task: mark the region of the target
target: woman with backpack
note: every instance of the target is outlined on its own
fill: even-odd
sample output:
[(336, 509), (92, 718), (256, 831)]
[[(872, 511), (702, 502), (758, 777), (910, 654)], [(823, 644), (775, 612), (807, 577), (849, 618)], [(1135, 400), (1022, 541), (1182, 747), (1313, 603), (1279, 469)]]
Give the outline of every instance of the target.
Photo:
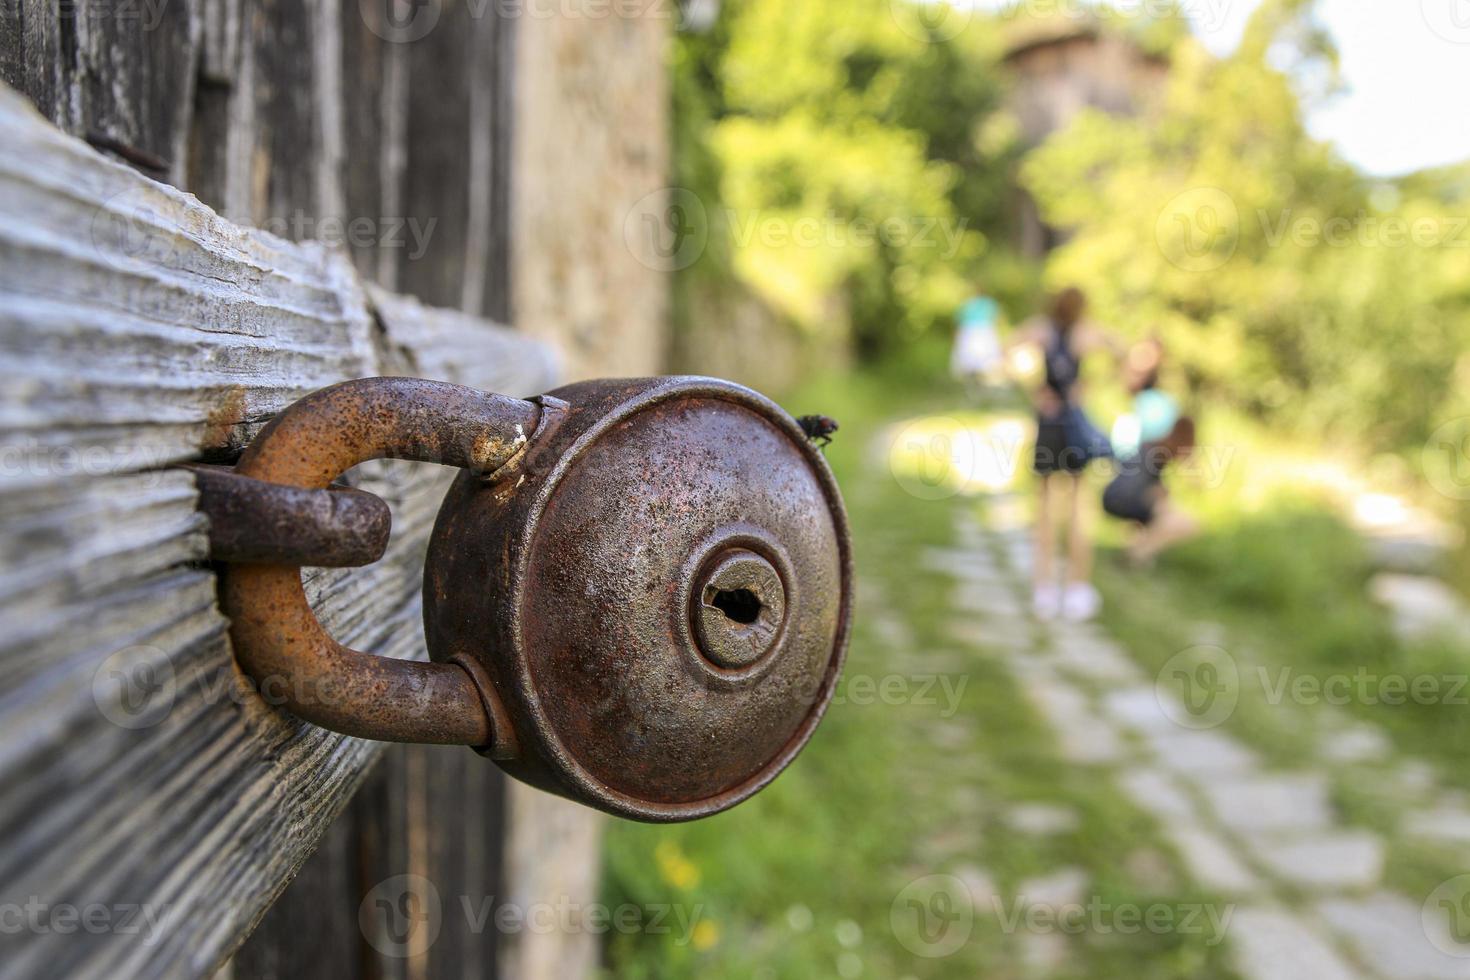
[[(1038, 348), (1043, 359), (1044, 381), (1032, 395), (1038, 423), (1032, 470), (1039, 476), (1033, 571), (1033, 608), (1040, 618), (1090, 619), (1100, 610), (1101, 599), (1091, 580), (1093, 546), (1089, 532), (1088, 509), (1080, 489), (1082, 475), (1090, 462), (1113, 455), (1108, 439), (1091, 423), (1082, 407), (1081, 367), (1087, 355), (1101, 349), (1120, 356), (1122, 347), (1105, 331), (1084, 319), (1087, 299), (1080, 289), (1069, 287), (1056, 294), (1047, 313), (1027, 321), (1008, 342), (1008, 352), (1023, 346)], [(1055, 564), (1056, 526), (1065, 516), (1068, 526), (1064, 573), (1059, 582)]]

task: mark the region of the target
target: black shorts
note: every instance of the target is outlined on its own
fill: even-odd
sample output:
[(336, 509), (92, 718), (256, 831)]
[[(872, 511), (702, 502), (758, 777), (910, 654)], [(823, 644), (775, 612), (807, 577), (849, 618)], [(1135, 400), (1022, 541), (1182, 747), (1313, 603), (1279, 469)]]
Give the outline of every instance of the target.
[(1074, 444), (1071, 436), (1073, 427), (1067, 423), (1064, 416), (1054, 421), (1043, 418), (1038, 419), (1038, 429), (1033, 461), (1033, 472), (1044, 476), (1058, 473), (1079, 474), (1086, 468), (1090, 458), (1086, 447)]
[(1105, 489), (1102, 498), (1103, 509), (1109, 515), (1119, 519), (1135, 521), (1144, 525), (1150, 524), (1154, 518), (1157, 505), (1162, 493), (1162, 479), (1142, 466), (1126, 469), (1114, 478)]
[(1082, 409), (1075, 405), (1067, 405), (1054, 416), (1038, 415), (1036, 444), (1033, 461), (1033, 471), (1043, 476), (1057, 473), (1080, 474), (1092, 460), (1111, 457), (1112, 453), (1107, 437), (1095, 427)]

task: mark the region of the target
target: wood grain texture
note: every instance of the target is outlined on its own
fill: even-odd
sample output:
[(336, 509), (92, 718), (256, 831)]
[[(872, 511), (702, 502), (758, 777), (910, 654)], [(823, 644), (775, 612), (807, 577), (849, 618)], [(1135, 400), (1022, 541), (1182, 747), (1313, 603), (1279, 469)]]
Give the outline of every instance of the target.
[(69, 19), (64, 19), (59, 5), (49, 0), (8, 0), (0, 6), (0, 21), (5, 27), (0, 33), (0, 81), (26, 93), (40, 111), (58, 125), (65, 127), (70, 117), (62, 92), (64, 74), (75, 61), (75, 33)]
[[(111, 138), (161, 160), (168, 165), (164, 176), (177, 185), (181, 181), (194, 91), (194, 57), (200, 38), (199, 0), (170, 0), (166, 2), (116, 1), (58, 5), (64, 16), (69, 7), (76, 40), (74, 61), (65, 67), (64, 84), (74, 108), (74, 132)], [(126, 75), (118, 69), (126, 64)]]
[[(341, 3), (339, 32), (342, 38), (342, 91), (346, 167), (343, 173), (343, 192), (347, 213), (354, 216), (403, 215), (396, 203), (390, 202), (390, 183), (395, 190), (402, 171), (389, 179), (388, 161), (402, 157), (401, 131), (396, 142), (391, 138), (385, 117), (389, 89), (401, 75), (404, 45), (389, 44), (370, 29), (358, 3)], [(390, 252), (373, 239), (352, 240), (348, 243), (360, 272), (392, 289), (394, 280), (381, 278), (379, 265)]]
[(478, 54), (477, 37), (491, 21), (474, 15), (479, 5), (456, 3), (443, 5), (435, 28), (422, 38), (405, 46), (408, 50), (408, 82), (412, 111), (408, 113), (403, 192), (404, 213), (435, 224), (425, 253), (416, 258), (399, 249), (398, 288), (441, 307), (460, 308), (470, 281), (480, 270), (467, 269), (466, 243), (470, 240), (476, 215), (471, 205), (471, 163), (474, 150), (472, 110), (477, 102), (465, 80), (473, 75)]
[[(272, 942), (247, 941), (233, 959), (228, 972), (231, 980), (293, 980), (303, 977), (347, 978), (372, 975), (365, 965), (373, 951), (365, 942), (357, 922), (357, 911), (362, 892), (358, 874), (363, 829), (350, 810), (332, 823), (303, 871), (272, 906), (256, 930), (256, 936), (269, 936)], [(385, 766), (380, 761), (357, 796), (368, 794), (381, 806), (387, 802), (368, 787), (380, 781)]]
[(163, 176), (177, 184), (182, 176), (194, 88), (196, 54), (201, 39), (201, 0), (6, 0), (0, 7), (0, 80), (29, 95), (39, 110), (58, 126), (75, 135), (102, 137), (164, 162)]
[[(362, 780), (380, 747), (312, 728), (265, 704), (237, 675), (219, 612), (190, 477), (167, 466), (191, 458), (229, 459), (273, 413), (310, 390), (348, 377), (407, 372), (523, 394), (550, 386), (550, 363), (539, 346), (478, 320), (367, 292), (344, 254), (312, 243), (294, 244), (234, 225), (184, 193), (147, 179), (48, 126), (15, 92), (0, 93), (0, 395), (0, 777), (0, 904), (37, 908), (43, 928), (0, 934), (0, 976), (207, 975), (235, 948), (289, 880)], [(384, 497), (395, 510), (394, 538), (384, 561), (363, 570), (309, 572), (308, 593), (327, 627), (342, 641), (386, 656), (423, 657), (419, 601), (422, 550), (448, 473), (435, 467), (387, 463), (361, 469), (360, 484)], [(67, 907), (106, 909), (97, 931), (54, 918)]]
[(506, 901), (501, 876), (505, 778), (497, 768), (468, 751), (446, 746), (391, 745), (319, 848), (232, 961), (232, 980), (291, 980), (305, 976), (493, 980), (502, 938), (493, 913)]

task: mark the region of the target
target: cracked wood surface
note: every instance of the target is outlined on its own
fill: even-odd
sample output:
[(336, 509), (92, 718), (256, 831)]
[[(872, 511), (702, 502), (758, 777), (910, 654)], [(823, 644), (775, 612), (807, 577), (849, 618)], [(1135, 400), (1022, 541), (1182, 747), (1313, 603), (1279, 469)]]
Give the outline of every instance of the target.
[[(346, 253), (309, 242), (293, 243), (227, 221), (186, 193), (155, 182), (53, 128), (18, 95), (0, 85), (0, 567), (0, 827), (0, 904), (107, 908), (114, 929), (0, 933), (0, 976), (203, 975), (239, 945), (359, 786), (381, 747), (312, 728), (240, 691), (189, 476), (168, 466), (189, 459), (229, 460), (276, 411), (313, 389), (346, 378), (384, 374), (420, 374), (518, 395), (550, 388), (554, 368), (542, 346), (475, 317), (432, 309), (361, 284)], [(385, 560), (364, 570), (308, 572), (308, 592), (325, 625), (343, 642), (384, 656), (423, 657), (419, 599), (422, 551), (449, 472), (437, 467), (384, 462), (360, 468), (360, 485), (386, 499), (395, 512), (392, 542)]]

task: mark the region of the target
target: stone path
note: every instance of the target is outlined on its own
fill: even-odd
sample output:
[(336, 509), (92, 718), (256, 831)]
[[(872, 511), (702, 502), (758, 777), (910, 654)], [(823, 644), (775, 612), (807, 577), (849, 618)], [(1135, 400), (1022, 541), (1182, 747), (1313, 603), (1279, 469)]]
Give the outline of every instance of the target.
[[(1055, 735), (1059, 753), (1073, 765), (1104, 768), (1127, 798), (1156, 821), (1161, 834), (1198, 885), (1235, 906), (1225, 938), (1235, 967), (1245, 980), (1470, 978), (1470, 903), (1397, 894), (1383, 885), (1389, 850), (1381, 834), (1344, 824), (1331, 800), (1331, 774), (1342, 766), (1370, 765), (1404, 784), (1386, 789), (1405, 809), (1399, 833), (1459, 847), (1461, 869), (1470, 867), (1470, 805), (1438, 787), (1427, 768), (1410, 760), (1391, 761), (1392, 744), (1382, 731), (1344, 719), (1319, 746), (1312, 767), (1287, 771), (1268, 768), (1251, 747), (1230, 733), (1230, 724), (1199, 725), (1174, 688), (1144, 669), (1096, 624), (1038, 623), (1028, 613), (1029, 541), (1011, 498), (997, 497), (984, 508), (985, 520), (969, 508), (959, 508), (955, 548), (925, 552), (924, 564), (952, 575), (954, 621), (947, 631), (956, 642), (1001, 660)], [(1077, 817), (1063, 808), (1017, 806), (1006, 815), (1010, 825), (1038, 835), (1065, 832)], [(1089, 887), (1084, 874), (1065, 867), (1027, 886), (1033, 892), (1076, 898)], [(1032, 943), (1025, 959), (1039, 976), (1063, 962), (1053, 934)], [(1201, 643), (1218, 638), (1204, 629)]]

